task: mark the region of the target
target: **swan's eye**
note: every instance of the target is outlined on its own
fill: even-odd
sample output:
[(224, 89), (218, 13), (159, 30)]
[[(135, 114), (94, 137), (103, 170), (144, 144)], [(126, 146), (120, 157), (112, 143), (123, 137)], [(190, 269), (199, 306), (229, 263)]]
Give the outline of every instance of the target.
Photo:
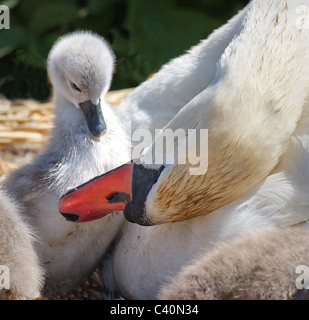
[(71, 82), (71, 87), (75, 90), (79, 92), (81, 92), (81, 90), (77, 87), (75, 83)]

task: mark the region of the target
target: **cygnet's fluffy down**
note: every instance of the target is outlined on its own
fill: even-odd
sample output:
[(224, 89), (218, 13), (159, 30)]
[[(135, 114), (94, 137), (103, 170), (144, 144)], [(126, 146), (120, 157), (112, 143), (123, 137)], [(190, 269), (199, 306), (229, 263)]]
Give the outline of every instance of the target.
[(220, 245), (208, 253), (200, 256), (192, 263), (185, 267), (166, 285), (160, 290), (159, 299), (185, 300), (226, 299), (230, 300), (241, 299), (276, 299), (293, 299), (297, 293), (297, 281), (301, 281), (300, 276), (300, 271), (296, 271), (298, 266), (309, 266), (309, 230), (297, 227), (284, 229), (260, 231), (251, 235), (240, 237)]
[(39, 264), (39, 260), (34, 249), (33, 244), (35, 240), (31, 229), (20, 215), (20, 210), (17, 206), (4, 190), (0, 188), (0, 299), (35, 299), (40, 297), (40, 292), (42, 288), (43, 280), (43, 270)]
[(100, 220), (84, 224), (69, 223), (59, 212), (58, 204), (60, 197), (70, 189), (120, 165), (129, 161), (129, 142), (122, 127), (110, 106), (105, 101), (105, 95), (111, 84), (114, 56), (110, 48), (102, 38), (89, 32), (75, 32), (60, 39), (52, 48), (48, 58), (48, 66), (49, 76), (54, 89), (54, 98), (56, 104), (54, 126), (50, 140), (45, 149), (33, 162), (12, 173), (6, 183), (7, 188), (23, 207), (22, 212), (40, 237), (36, 247), (42, 263), (46, 271), (46, 280), (44, 294), (49, 297), (69, 291), (80, 282), (83, 277), (93, 270), (119, 230), (124, 220), (120, 213), (116, 212)]

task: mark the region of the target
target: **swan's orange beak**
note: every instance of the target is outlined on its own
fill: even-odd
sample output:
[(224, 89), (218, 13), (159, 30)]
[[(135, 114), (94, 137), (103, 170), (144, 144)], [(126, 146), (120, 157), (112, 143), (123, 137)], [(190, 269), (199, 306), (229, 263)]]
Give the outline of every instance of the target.
[(69, 221), (83, 222), (98, 219), (114, 211), (121, 211), (125, 209), (126, 204), (132, 200), (132, 184), (133, 162), (131, 162), (95, 178), (88, 182), (70, 191), (61, 198), (59, 204), (59, 211)]

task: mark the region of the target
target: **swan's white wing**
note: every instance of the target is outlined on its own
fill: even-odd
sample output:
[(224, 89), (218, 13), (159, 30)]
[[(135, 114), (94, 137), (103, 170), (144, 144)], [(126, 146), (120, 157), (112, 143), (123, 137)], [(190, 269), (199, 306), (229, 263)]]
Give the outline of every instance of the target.
[(235, 35), (239, 33), (240, 28), (247, 9), (246, 7), (226, 24), (214, 32), (210, 37), (191, 49), (188, 53), (181, 56), (164, 65), (160, 71), (147, 81), (142, 84), (138, 87), (129, 95), (125, 101), (115, 108), (116, 113), (122, 121), (131, 121), (131, 129), (133, 131), (139, 128), (144, 128), (152, 131), (155, 129), (161, 129), (174, 117), (176, 113), (194, 97), (211, 83), (216, 73), (216, 65), (222, 54)]

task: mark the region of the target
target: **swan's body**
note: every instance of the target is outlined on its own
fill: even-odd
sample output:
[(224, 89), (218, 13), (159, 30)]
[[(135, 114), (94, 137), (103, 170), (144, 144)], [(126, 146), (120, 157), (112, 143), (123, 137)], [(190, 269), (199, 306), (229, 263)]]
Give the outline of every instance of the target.
[(149, 227), (144, 227), (134, 224), (126, 223), (123, 229), (121, 238), (109, 260), (104, 264), (110, 264), (110, 268), (106, 267), (105, 272), (109, 269), (113, 272), (103, 275), (106, 284), (110, 283), (110, 279), (114, 279), (110, 285), (113, 290), (119, 291), (125, 296), (136, 299), (154, 299), (161, 286), (203, 252), (208, 252), (217, 244), (247, 233), (266, 228), (272, 228), (285, 227), (302, 223), (309, 219), (309, 201), (307, 195), (309, 191), (309, 155), (308, 151), (309, 136), (299, 141), (300, 137), (294, 137), (290, 151), (285, 160), (287, 165), (285, 170), (282, 169), (271, 175), (245, 195), (230, 204), (219, 209), (207, 215), (180, 222)]
[[(94, 268), (109, 245), (123, 222), (122, 214), (116, 213), (98, 221), (85, 224), (75, 224), (67, 221), (59, 214), (58, 202), (62, 194), (72, 188), (127, 161), (129, 157), (129, 145), (125, 134), (109, 106), (104, 101), (104, 97), (109, 87), (112, 75), (113, 65), (113, 56), (102, 39), (89, 33), (75, 33), (61, 39), (53, 48), (49, 56), (49, 74), (54, 87), (56, 105), (55, 114), (55, 126), (52, 131), (52, 136), (44, 152), (32, 163), (23, 167), (12, 174), (6, 183), (7, 187), (11, 193), (24, 207), (23, 213), (38, 234), (39, 238), (37, 249), (43, 265), (46, 270), (45, 295), (50, 296), (70, 290), (87, 274)], [(100, 98), (107, 129), (103, 135), (100, 127), (86, 122), (85, 117), (79, 107), (79, 103), (88, 100), (95, 104)], [(102, 137), (93, 139), (92, 132)]]
[[(224, 51), (230, 42), (240, 30), (241, 25), (247, 9), (245, 8), (223, 26), (211, 34), (208, 38), (189, 50), (186, 54), (174, 59), (163, 67), (151, 78), (136, 88), (120, 105), (115, 108), (116, 113), (122, 121), (126, 121), (131, 124), (130, 132), (133, 133), (138, 129), (148, 129), (154, 137), (155, 129), (162, 129), (178, 112), (183, 107), (194, 97), (206, 88), (214, 79), (216, 72), (216, 65)], [(132, 140), (133, 145), (139, 142)]]
[(303, 223), (309, 219), (308, 206), (309, 178), (308, 174), (309, 112), (307, 103), (309, 83), (309, 35), (307, 31), (296, 29), (296, 6), (304, 1), (252, 0), (240, 34), (230, 44), (220, 60), (216, 77), (212, 84), (188, 103), (166, 127), (174, 129), (181, 128), (209, 129), (209, 167), (206, 175), (190, 176), (188, 166), (168, 166), (164, 169), (147, 196), (145, 207), (141, 211), (151, 223), (164, 224), (145, 228), (135, 224), (125, 223), (121, 238), (105, 263), (103, 273), (104, 283), (112, 290), (117, 290), (125, 297), (137, 299), (154, 299), (162, 285), (200, 254), (212, 249), (214, 245), (239, 235), (265, 228), (285, 227)]
[(0, 189), (0, 279), (0, 299), (35, 299), (40, 297), (43, 281), (43, 270), (40, 265), (34, 247), (35, 238), (32, 231), (25, 221), (21, 217), (19, 208), (3, 189)]
[[(159, 299), (178, 300), (241, 299), (255, 300), (260, 299), (273, 299), (278, 300), (295, 298), (298, 289), (302, 289), (299, 284), (304, 280), (304, 286), (308, 286), (308, 273), (304, 266), (308, 268), (309, 262), (309, 230), (297, 227), (274, 230), (264, 230), (251, 235), (238, 238), (220, 245), (208, 253), (199, 257), (191, 264), (186, 267), (167, 285), (160, 290)], [(307, 272), (301, 276), (304, 271)]]

